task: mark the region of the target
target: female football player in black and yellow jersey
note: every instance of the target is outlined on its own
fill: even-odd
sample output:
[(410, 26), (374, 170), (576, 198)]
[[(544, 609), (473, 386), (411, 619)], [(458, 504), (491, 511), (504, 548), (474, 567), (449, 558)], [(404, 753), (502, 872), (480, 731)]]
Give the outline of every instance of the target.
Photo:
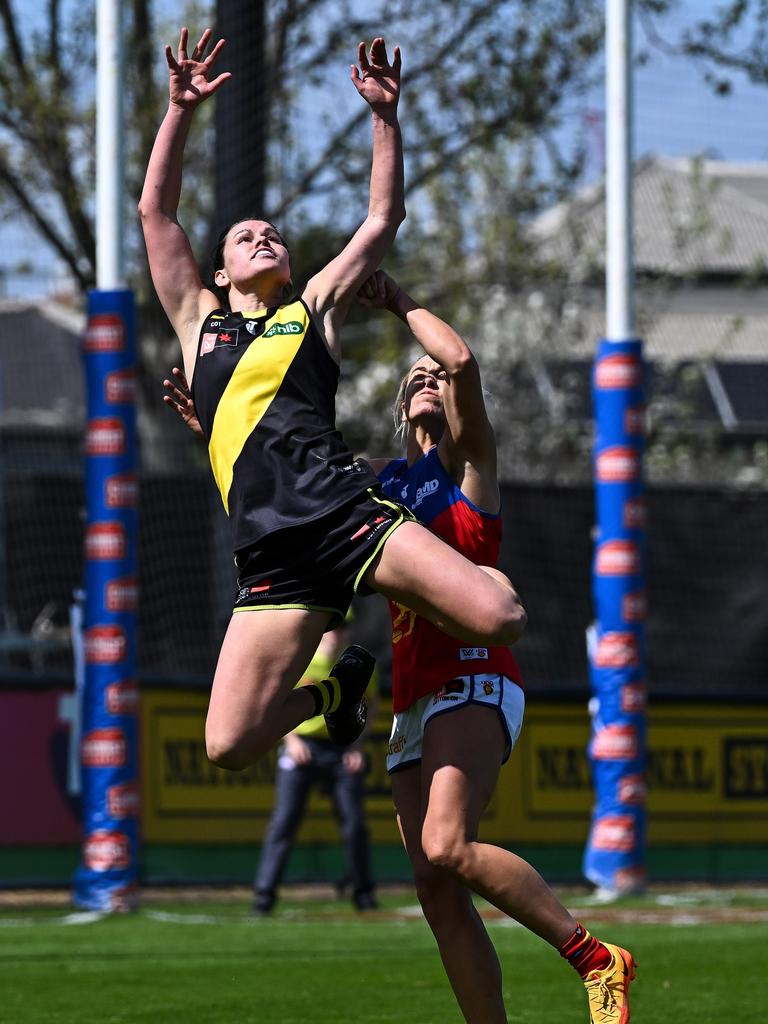
[(383, 38), (375, 38), (368, 53), (361, 42), (351, 81), (372, 111), (373, 149), (368, 215), (341, 253), (309, 281), (300, 297), (285, 298), (291, 277), (289, 253), (278, 230), (266, 220), (250, 219), (235, 223), (223, 236), (214, 277), (219, 296), (203, 284), (189, 242), (177, 219), (185, 142), (194, 111), (230, 77), (211, 72), (224, 41), (207, 51), (211, 35), (207, 29), (189, 56), (184, 28), (176, 57), (166, 48), (170, 77), (170, 104), (154, 145), (139, 207), (154, 285), (181, 344), (184, 365), (223, 502), (233, 524), (239, 590), (215, 674), (206, 724), (208, 756), (223, 768), (244, 769), (304, 719), (323, 712), (332, 738), (341, 744), (352, 742), (364, 724), (362, 697), (373, 665), (369, 654), (356, 647), (343, 655), (328, 681), (294, 690), (325, 630), (342, 621), (357, 588), (378, 590), (468, 643), (514, 643), (524, 629), (525, 613), (509, 581), (498, 571), (473, 565), (413, 520), (407, 511), (382, 495), (372, 469), (351, 454), (335, 426), (334, 400), (339, 374), (339, 331), (359, 287), (378, 266), (404, 218), (402, 145), (397, 117), (400, 76), (399, 50), (390, 64)]

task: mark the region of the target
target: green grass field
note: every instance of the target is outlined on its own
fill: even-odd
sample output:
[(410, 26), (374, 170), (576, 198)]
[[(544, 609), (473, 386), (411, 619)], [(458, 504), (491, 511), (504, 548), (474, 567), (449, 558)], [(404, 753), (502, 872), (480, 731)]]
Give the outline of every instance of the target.
[[(358, 916), (343, 903), (286, 896), (271, 919), (251, 919), (244, 899), (154, 901), (150, 894), (138, 912), (95, 919), (61, 908), (0, 907), (0, 1023), (5, 1024), (266, 1024), (385, 1024), (452, 1024), (461, 1020), (446, 983), (428, 927), (416, 913), (412, 894), (402, 891), (383, 895), (381, 911)], [(653, 895), (605, 907), (585, 905), (584, 897), (563, 896), (594, 933), (633, 949), (640, 973), (632, 991), (633, 1024), (732, 1024), (766, 1022), (764, 987), (768, 971), (768, 892), (739, 892), (687, 893), (676, 896)], [(547, 945), (522, 929), (496, 919), (487, 922), (504, 967), (506, 997), (510, 1024), (586, 1024), (586, 998), (576, 975)]]

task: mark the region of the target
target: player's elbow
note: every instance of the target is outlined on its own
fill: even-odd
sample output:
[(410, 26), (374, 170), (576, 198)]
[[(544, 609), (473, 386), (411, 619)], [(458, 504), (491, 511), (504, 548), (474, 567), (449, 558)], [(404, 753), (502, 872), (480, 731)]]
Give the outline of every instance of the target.
[(463, 340), (457, 335), (453, 349), (450, 354), (450, 358), (443, 361), (443, 367), (450, 378), (479, 378), (479, 366), (472, 352)]

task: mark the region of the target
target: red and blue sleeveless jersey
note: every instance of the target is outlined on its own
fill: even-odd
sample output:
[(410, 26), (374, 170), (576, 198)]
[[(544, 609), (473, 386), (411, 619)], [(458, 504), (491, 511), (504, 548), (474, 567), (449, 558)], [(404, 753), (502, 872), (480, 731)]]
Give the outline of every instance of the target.
[[(495, 566), (499, 555), (502, 527), (502, 517), (484, 512), (467, 499), (443, 466), (435, 446), (409, 467), (405, 458), (393, 460), (378, 474), (384, 493), (407, 507), (435, 534), (475, 564)], [(451, 637), (404, 606), (390, 602), (392, 621), (392, 671), (393, 711), (404, 711), (420, 698), (437, 691), (455, 677), (485, 673), (503, 673), (521, 686), (522, 678), (516, 661), (509, 647), (470, 647)]]

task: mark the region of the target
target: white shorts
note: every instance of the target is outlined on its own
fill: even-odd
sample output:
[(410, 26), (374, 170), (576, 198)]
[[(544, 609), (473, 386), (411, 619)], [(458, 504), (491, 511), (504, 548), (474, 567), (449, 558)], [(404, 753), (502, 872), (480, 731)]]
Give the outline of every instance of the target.
[(525, 701), (523, 690), (505, 675), (494, 673), (459, 677), (449, 682), (439, 691), (421, 698), (404, 711), (395, 714), (387, 755), (387, 772), (391, 774), (421, 760), (423, 736), (427, 722), (436, 716), (460, 709), (469, 705), (482, 705), (495, 707), (498, 711), (507, 740), (502, 763), (508, 759), (519, 736), (523, 720)]

